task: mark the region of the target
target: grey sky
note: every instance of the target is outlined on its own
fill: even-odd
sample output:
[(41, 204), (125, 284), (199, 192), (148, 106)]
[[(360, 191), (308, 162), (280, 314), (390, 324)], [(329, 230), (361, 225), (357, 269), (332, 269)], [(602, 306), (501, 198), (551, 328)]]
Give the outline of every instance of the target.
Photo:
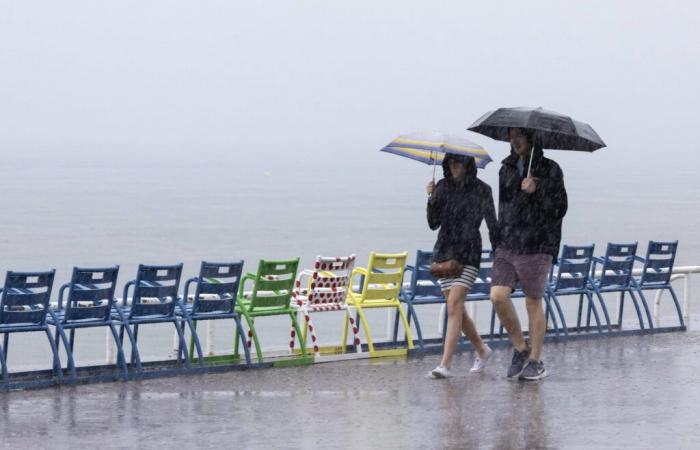
[[(370, 2), (288, 1), (26, 1), (0, 0), (0, 143), (3, 153), (45, 151), (61, 154), (126, 152), (145, 156), (171, 150), (223, 153), (263, 150), (281, 157), (297, 149), (308, 155), (347, 151), (367, 156), (399, 133), (423, 129), (459, 132), (485, 111), (499, 106), (538, 105), (564, 112), (591, 123), (614, 151), (684, 151), (694, 146), (700, 74), (698, 3), (674, 1), (507, 2), (421, 1)], [(470, 136), (488, 146), (489, 139)]]

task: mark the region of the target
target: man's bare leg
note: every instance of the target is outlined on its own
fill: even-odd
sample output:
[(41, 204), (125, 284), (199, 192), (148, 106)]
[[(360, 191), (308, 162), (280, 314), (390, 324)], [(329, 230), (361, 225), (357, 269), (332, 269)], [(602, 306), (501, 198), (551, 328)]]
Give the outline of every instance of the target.
[(530, 359), (540, 361), (541, 352), (543, 347), (544, 337), (546, 329), (546, 324), (542, 298), (536, 299), (528, 297), (526, 299), (526, 306), (528, 314), (529, 326), (529, 335), (531, 348)]
[(527, 347), (522, 331), (520, 323), (515, 309), (510, 298), (511, 292), (511, 288), (506, 286), (492, 286), (490, 293), (490, 298), (492, 302), (500, 321), (508, 333), (515, 348), (519, 352), (524, 351)]

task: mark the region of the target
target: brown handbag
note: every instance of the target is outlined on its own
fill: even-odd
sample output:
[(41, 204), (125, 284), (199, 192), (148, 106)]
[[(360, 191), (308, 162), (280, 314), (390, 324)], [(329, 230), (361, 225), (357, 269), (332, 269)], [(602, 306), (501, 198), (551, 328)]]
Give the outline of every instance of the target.
[(460, 262), (455, 259), (451, 259), (443, 262), (432, 262), (430, 266), (430, 271), (433, 276), (439, 278), (453, 278), (457, 277), (461, 274), (463, 270), (463, 266)]

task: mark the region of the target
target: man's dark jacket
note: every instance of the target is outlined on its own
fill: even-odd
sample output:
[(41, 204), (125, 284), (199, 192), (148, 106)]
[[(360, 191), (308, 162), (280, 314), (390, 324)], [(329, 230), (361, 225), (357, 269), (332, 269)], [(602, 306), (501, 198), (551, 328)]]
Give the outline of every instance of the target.
[(511, 155), (503, 160), (499, 175), (499, 215), (498, 220), (499, 246), (518, 254), (526, 254), (545, 253), (553, 256), (553, 261), (557, 260), (561, 239), (562, 221), (567, 211), (568, 204), (562, 171), (557, 163), (544, 157), (541, 149), (534, 149), (531, 174), (536, 179), (536, 191), (530, 195), (521, 189), (522, 180), (527, 176), (527, 165), (529, 158), (525, 158), (523, 174), (520, 174), (517, 165), (519, 156), (511, 149)]
[(441, 262), (456, 258), (462, 264), (479, 268), (481, 259), (482, 243), (480, 231), (481, 222), (485, 219), (489, 230), (489, 236), (493, 249), (497, 241), (497, 227), (494, 203), (491, 188), (485, 183), (476, 177), (476, 167), (472, 158), (471, 161), (466, 163), (467, 173), (462, 182), (457, 182), (452, 178), (447, 164), (443, 163), (443, 169), (445, 177), (438, 182), (432, 195), (429, 199), (427, 207), (427, 217), (429, 226), (433, 230), (440, 228), (433, 252), (433, 261)]

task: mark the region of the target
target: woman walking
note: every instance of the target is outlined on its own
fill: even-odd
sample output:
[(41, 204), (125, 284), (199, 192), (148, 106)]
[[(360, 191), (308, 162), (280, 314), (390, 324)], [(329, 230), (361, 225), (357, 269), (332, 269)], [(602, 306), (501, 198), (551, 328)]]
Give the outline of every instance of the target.
[[(476, 164), (472, 157), (451, 154), (447, 154), (442, 163), (444, 178), (436, 184), (431, 180), (426, 189), (429, 195), (427, 214), (429, 227), (433, 230), (440, 229), (434, 248), (432, 270), (439, 277), (439, 282), (446, 299), (448, 319), (441, 363), (429, 373), (434, 378), (445, 378), (451, 375), (450, 369), (453, 356), (457, 346), (460, 330), (470, 340), (476, 352), (476, 356), (471, 372), (481, 372), (492, 351), (482, 340), (473, 321), (467, 313), (464, 304), (467, 295), (478, 275), (482, 249), (480, 229), (482, 221), (486, 221), (492, 248), (496, 248), (497, 240), (497, 223), (491, 188), (476, 176)], [(443, 274), (448, 268), (448, 275)]]

